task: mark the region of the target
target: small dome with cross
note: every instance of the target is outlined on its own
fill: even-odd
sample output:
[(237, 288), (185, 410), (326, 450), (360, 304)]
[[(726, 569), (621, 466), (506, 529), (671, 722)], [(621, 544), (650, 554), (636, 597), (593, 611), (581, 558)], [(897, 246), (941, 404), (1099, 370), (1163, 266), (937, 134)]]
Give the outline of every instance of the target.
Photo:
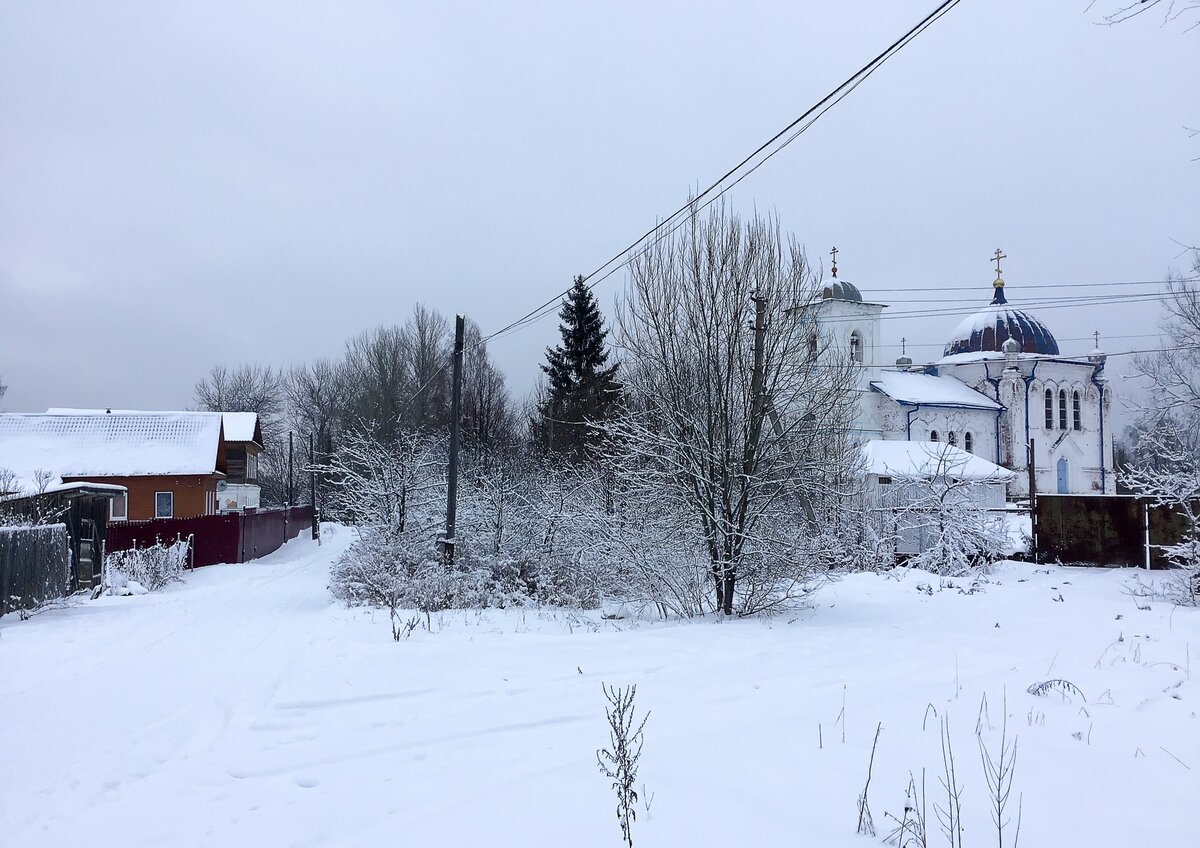
[(837, 255), (838, 250), (835, 246), (830, 252), (832, 258), (831, 267), (832, 279), (823, 287), (822, 298), (828, 300), (837, 300), (853, 302), (863, 302), (862, 294), (856, 286), (844, 280), (838, 279)]

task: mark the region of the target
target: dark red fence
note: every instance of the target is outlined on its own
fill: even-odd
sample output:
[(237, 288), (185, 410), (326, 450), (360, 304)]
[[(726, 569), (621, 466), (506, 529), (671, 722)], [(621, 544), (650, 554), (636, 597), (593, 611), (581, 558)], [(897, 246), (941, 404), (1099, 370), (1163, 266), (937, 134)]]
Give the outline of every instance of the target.
[(125, 550), (151, 546), (159, 542), (170, 544), (179, 539), (192, 538), (192, 567), (222, 563), (240, 563), (266, 556), (311, 526), (312, 512), (310, 507), (287, 508), (176, 519), (159, 519), (129, 522), (112, 522), (107, 525), (106, 550)]

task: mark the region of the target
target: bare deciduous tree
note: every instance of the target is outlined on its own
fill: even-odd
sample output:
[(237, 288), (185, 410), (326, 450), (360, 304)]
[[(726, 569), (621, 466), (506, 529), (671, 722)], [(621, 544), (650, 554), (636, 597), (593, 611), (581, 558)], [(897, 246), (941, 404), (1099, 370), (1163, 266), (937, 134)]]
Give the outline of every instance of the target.
[[(1161, 351), (1136, 358), (1136, 371), (1149, 382), (1149, 395), (1136, 426), (1138, 440), (1135, 449), (1136, 463), (1124, 470), (1123, 479), (1131, 491), (1148, 497), (1155, 503), (1170, 508), (1186, 522), (1182, 540), (1167, 550), (1168, 559), (1180, 569), (1176, 600), (1196, 603), (1200, 598), (1200, 479), (1200, 287), (1176, 273), (1168, 280), (1162, 328), (1166, 343)], [(1200, 249), (1192, 253), (1193, 271), (1200, 275)]]
[(697, 210), (679, 230), (655, 244), (632, 263), (629, 292), (617, 311), (617, 347), (625, 370), (626, 410), (610, 428), (617, 469), (628, 489), (670, 490), (684, 506), (707, 551), (717, 610), (731, 615), (742, 569), (756, 553), (768, 560), (783, 554), (776, 531), (805, 513), (811, 495), (801, 470), (805, 450), (848, 416), (856, 374), (848, 356), (825, 355), (832, 339), (821, 338), (817, 352), (809, 349), (816, 325), (810, 306), (818, 296), (817, 280), (797, 242), (782, 235), (775, 219), (756, 217), (744, 223), (721, 208), (702, 216)]
[(327, 359), (318, 359), (310, 365), (294, 368), (289, 374), (285, 384), (288, 408), (291, 425), (295, 431), (301, 434), (313, 433), (318, 444), (327, 445), (333, 435), (342, 425), (342, 417), (346, 407), (348, 388), (346, 378), (339, 365)]
[[(1200, 25), (1200, 21), (1192, 21), (1193, 17), (1200, 13), (1200, 3), (1194, 0), (1127, 0), (1103, 15), (1101, 22), (1105, 25), (1114, 25), (1122, 23), (1153, 10), (1161, 12), (1163, 25), (1179, 21), (1191, 21), (1186, 26), (1186, 31)], [(1089, 10), (1095, 6), (1095, 0), (1088, 5)]]

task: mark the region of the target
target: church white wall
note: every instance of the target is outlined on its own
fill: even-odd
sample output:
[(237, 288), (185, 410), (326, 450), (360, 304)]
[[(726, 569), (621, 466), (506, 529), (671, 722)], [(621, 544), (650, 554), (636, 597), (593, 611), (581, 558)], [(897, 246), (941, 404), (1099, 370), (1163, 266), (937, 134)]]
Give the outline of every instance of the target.
[(971, 453), (996, 463), (996, 431), (997, 415), (995, 411), (932, 407), (909, 407), (892, 403), (896, 408), (896, 414), (889, 417), (890, 431), (884, 434), (884, 438), (906, 439), (912, 441), (933, 441), (933, 433), (937, 433), (937, 441), (944, 443), (950, 442), (965, 450), (968, 433), (971, 437)]
[[(1028, 441), (1034, 442), (1035, 485), (1040, 492), (1060, 491), (1060, 459), (1066, 492), (1079, 494), (1110, 493), (1116, 489), (1112, 463), (1113, 437), (1110, 388), (1093, 384), (1094, 364), (1084, 361), (1023, 358), (1014, 361), (1018, 371), (1006, 371), (1003, 359), (943, 367), (939, 373), (951, 374), (978, 389), (985, 385), (988, 397), (996, 397), (996, 390), (987, 378), (999, 379), (1000, 402), (1007, 408), (1001, 420), (1001, 464), (1020, 473), (1009, 486), (1010, 497), (1028, 497)], [(1052, 392), (1051, 417), (1047, 427), (1045, 407), (1045, 390)], [(1079, 417), (1076, 423), (1074, 400), (1079, 395)], [(1104, 431), (1101, 435), (1101, 404), (1104, 404)]]

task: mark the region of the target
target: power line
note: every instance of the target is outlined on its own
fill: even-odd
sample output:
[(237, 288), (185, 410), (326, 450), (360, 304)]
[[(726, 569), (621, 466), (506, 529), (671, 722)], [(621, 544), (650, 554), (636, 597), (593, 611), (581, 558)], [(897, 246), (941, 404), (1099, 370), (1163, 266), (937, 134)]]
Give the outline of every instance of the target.
[[(1167, 281), (1163, 279), (1156, 280), (1112, 281), (1101, 282), (1087, 281), (1063, 283), (1022, 283), (1013, 287), (1019, 291), (1030, 289), (1065, 288), (1072, 289), (1103, 287), (1130, 286), (1164, 286)], [(982, 291), (984, 287), (977, 284), (965, 286), (945, 286), (907, 287), (880, 289), (881, 294), (894, 292), (907, 293), (954, 291)], [(1174, 282), (1188, 283), (1193, 282), (1200, 282), (1200, 276), (1195, 277), (1177, 278)]]
[[(1122, 294), (1089, 298), (1061, 298), (1049, 299), (1035, 305), (1039, 311), (1067, 308), (1074, 308), (1120, 304), (1132, 304), (1152, 302), (1161, 302), (1169, 298), (1169, 294)], [(988, 309), (989, 305), (951, 306), (884, 313), (872, 320), (886, 321), (919, 318), (968, 316)], [(836, 324), (859, 323), (864, 320), (864, 316), (841, 316), (821, 319), (823, 324)], [(1011, 310), (1020, 310), (1020, 305), (1004, 304)]]
[[(1174, 352), (1189, 350), (1200, 351), (1200, 343), (1173, 346), (1146, 348), (1105, 353), (1101, 354), (1109, 359), (1126, 356)], [(1027, 361), (1066, 360), (1079, 361), (1091, 356), (1085, 353), (1076, 355), (1064, 354), (1053, 355), (1047, 354), (1020, 354), (1024, 358), (1018, 361)], [(994, 357), (986, 360), (982, 359), (959, 362), (943, 363), (940, 367), (974, 364), (981, 362), (1003, 362), (1002, 357)], [(892, 369), (896, 367), (894, 362), (878, 362), (874, 363), (855, 363), (862, 367), (871, 367), (883, 369)], [(926, 367), (939, 364), (943, 357), (926, 363), (915, 363), (908, 367), (915, 373)], [(843, 365), (836, 363), (818, 363), (808, 366), (835, 369), (842, 369)]]
[[(594, 288), (632, 260), (637, 248), (656, 236), (659, 240), (674, 231), (683, 221), (675, 221), (691, 209), (701, 210), (722, 196), (787, 146), (880, 67), (926, 29), (957, 5), (962, 0), (945, 0), (923, 19), (819, 101), (761, 145), (703, 190), (584, 278), (589, 288)], [(481, 339), (481, 344), (539, 320), (569, 292), (569, 287), (509, 324)], [(724, 184), (751, 162), (755, 163), (729, 184)], [(782, 137), (784, 142), (771, 149)], [(614, 266), (596, 279), (608, 266)]]
[[(904, 47), (962, 1), (945, 0), (919, 22), (824, 97), (696, 195), (629, 245), (583, 278), (591, 290), (633, 260), (636, 249), (653, 238), (660, 240), (673, 232), (687, 217), (682, 214), (691, 209), (701, 210), (722, 196), (792, 142)], [(496, 331), (482, 338), (470, 347), (475, 349), (500, 336), (512, 333), (542, 318), (570, 292), (568, 288)], [(409, 405), (447, 368), (444, 363), (412, 396)], [(726, 186), (728, 180), (752, 162), (755, 163)], [(771, 149), (782, 137), (784, 142)]]

